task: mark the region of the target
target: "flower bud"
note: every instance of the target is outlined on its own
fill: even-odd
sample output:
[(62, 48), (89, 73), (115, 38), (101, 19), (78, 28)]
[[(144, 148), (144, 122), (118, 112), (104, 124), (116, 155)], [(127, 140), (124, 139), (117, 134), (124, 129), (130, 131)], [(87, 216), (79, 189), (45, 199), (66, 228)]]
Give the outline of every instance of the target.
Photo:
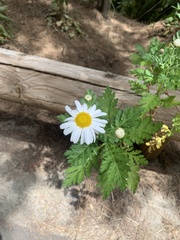
[(180, 47), (180, 39), (177, 39), (173, 41), (174, 46), (176, 47)]
[(125, 132), (123, 128), (119, 128), (115, 130), (115, 135), (120, 139), (124, 137), (125, 136)]
[(92, 96), (88, 94), (86, 94), (84, 98), (85, 100), (90, 101), (92, 100)]
[(160, 49), (160, 53), (164, 53), (164, 49), (162, 49), (164, 48)]

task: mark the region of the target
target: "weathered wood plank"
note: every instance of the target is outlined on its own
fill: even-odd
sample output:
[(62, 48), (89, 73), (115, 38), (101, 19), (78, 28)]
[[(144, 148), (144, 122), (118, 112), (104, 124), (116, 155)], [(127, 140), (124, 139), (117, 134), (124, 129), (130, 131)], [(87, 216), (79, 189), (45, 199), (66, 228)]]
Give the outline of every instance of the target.
[[(110, 86), (114, 90), (119, 102), (119, 106), (136, 105), (140, 97), (133, 94), (131, 90), (128, 82), (130, 78), (119, 75), (111, 74), (113, 73), (99, 71), (74, 65), (60, 62), (36, 56), (25, 55), (25, 54), (0, 48), (0, 98), (11, 101), (37, 107), (46, 109), (58, 113), (64, 112), (65, 105), (74, 106), (74, 100), (82, 97), (87, 89), (93, 89), (97, 94), (101, 94), (104, 90), (106, 86)], [(168, 126), (176, 110), (175, 109), (167, 110), (169, 109), (158, 109), (157, 120), (165, 122)], [(180, 102), (180, 95), (179, 91), (175, 91), (177, 98)], [(180, 135), (175, 138), (180, 140)]]
[(82, 82), (85, 82), (105, 87), (107, 85), (113, 88), (117, 88), (121, 85), (121, 89), (127, 91), (125, 82), (127, 82), (130, 78), (124, 76), (120, 76), (109, 72), (105, 72), (88, 68), (83, 67), (71, 64), (64, 63), (49, 59), (31, 55), (27, 55), (23, 53), (18, 52), (0, 48), (0, 64), (5, 64), (28, 69), (57, 76), (60, 76), (75, 80)]

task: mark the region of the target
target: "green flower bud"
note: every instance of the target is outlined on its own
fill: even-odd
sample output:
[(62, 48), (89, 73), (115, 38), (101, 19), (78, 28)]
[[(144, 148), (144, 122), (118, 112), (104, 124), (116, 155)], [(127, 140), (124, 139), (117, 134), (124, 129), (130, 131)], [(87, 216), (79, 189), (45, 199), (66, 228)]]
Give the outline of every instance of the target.
[(180, 39), (177, 39), (173, 41), (174, 46), (176, 47), (180, 47)]
[(86, 94), (84, 98), (85, 100), (90, 101), (92, 100), (92, 96), (88, 94)]
[(119, 139), (123, 138), (125, 136), (125, 132), (123, 128), (118, 128), (117, 130), (116, 128), (115, 134)]

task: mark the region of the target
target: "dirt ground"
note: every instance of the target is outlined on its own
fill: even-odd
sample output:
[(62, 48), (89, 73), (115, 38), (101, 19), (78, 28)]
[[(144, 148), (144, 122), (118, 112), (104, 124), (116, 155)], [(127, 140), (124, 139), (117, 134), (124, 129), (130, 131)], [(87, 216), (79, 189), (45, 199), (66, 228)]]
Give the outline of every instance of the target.
[[(170, 141), (160, 156), (140, 171), (141, 180), (137, 192), (133, 195), (130, 191), (121, 192), (116, 189), (107, 200), (103, 201), (96, 186), (96, 172), (80, 186), (74, 186), (67, 189), (61, 188), (64, 170), (67, 166), (66, 160), (63, 155), (64, 151), (69, 147), (69, 141), (62, 134), (59, 129), (55, 114), (42, 110), (3, 101), (0, 101), (0, 206), (0, 239), (5, 240), (36, 240), (56, 239), (71, 240), (156, 240), (179, 240), (180, 231), (180, 143)], [(57, 32), (52, 28), (48, 27), (46, 18), (51, 0), (7, 0), (10, 9), (9, 16), (13, 19), (14, 27), (14, 39), (2, 47), (9, 49), (56, 60), (123, 75), (129, 76), (129, 71), (132, 67), (129, 57), (135, 50), (135, 43), (142, 43), (145, 47), (153, 36), (157, 36), (166, 41), (171, 38), (171, 34), (167, 35), (162, 22), (148, 25), (140, 23), (112, 13), (108, 20), (104, 20), (100, 14), (94, 9), (88, 9), (86, 0), (82, 3), (73, 0), (69, 7), (69, 15), (79, 22), (85, 36), (77, 36), (72, 39), (69, 38), (69, 34), (61, 31)]]

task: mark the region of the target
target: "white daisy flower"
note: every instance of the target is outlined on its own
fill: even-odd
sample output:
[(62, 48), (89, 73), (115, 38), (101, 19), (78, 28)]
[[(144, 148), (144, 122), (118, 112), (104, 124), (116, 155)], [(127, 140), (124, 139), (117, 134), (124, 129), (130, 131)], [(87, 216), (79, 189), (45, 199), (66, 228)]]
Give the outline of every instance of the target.
[(96, 105), (94, 105), (88, 109), (87, 105), (86, 104), (82, 104), (78, 101), (76, 99), (75, 103), (76, 107), (76, 110), (72, 110), (69, 106), (66, 106), (65, 109), (69, 114), (72, 117), (68, 117), (60, 126), (61, 129), (64, 129), (63, 133), (65, 134), (63, 135), (67, 135), (71, 133), (71, 137), (70, 139), (73, 143), (77, 143), (80, 138), (80, 144), (86, 143), (88, 145), (96, 141), (96, 134), (100, 133), (104, 134), (105, 132), (104, 128), (107, 123), (107, 120), (98, 118), (99, 117), (107, 115), (106, 113), (101, 111), (100, 109), (96, 109)]

